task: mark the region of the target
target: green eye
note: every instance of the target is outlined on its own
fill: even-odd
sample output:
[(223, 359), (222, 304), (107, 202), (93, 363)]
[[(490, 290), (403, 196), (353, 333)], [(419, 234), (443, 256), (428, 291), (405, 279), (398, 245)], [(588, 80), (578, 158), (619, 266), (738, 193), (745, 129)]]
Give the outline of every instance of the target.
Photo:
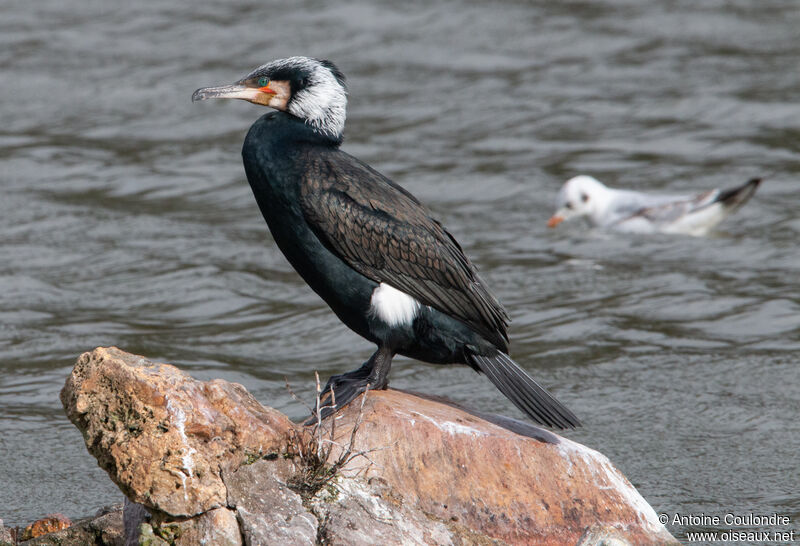
[(258, 83), (259, 87), (265, 87), (269, 85), (270, 79), (265, 77), (261, 77), (260, 79), (259, 77)]

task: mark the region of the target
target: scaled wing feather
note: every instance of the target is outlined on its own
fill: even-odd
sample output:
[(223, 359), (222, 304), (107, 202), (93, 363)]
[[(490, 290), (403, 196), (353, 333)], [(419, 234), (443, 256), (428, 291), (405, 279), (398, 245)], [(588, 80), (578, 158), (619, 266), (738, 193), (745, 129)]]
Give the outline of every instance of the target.
[(303, 213), (316, 234), (324, 244), (357, 271), (376, 282), (384, 282), (412, 296), (423, 304), (455, 317), (475, 329), (502, 350), (507, 350), (507, 327), (509, 320), (505, 310), (486, 288), (476, 271), (455, 240), (411, 194), (348, 154), (337, 150), (335, 158), (322, 156), (315, 159), (324, 163), (308, 170), (308, 174), (301, 184), (301, 202)]

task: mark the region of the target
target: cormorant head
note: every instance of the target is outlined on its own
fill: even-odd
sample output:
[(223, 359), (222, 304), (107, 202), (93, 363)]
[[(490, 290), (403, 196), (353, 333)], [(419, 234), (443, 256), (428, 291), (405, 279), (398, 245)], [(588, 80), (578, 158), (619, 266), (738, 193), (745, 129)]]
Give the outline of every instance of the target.
[(563, 185), (556, 199), (556, 211), (548, 222), (548, 227), (555, 227), (563, 221), (575, 217), (591, 215), (596, 209), (605, 194), (606, 186), (591, 176), (581, 175), (570, 179)]
[(192, 96), (193, 101), (217, 98), (235, 98), (270, 107), (287, 112), (303, 120), (316, 131), (337, 140), (341, 139), (345, 123), (347, 102), (344, 76), (332, 62), (298, 56), (273, 61), (257, 68), (243, 78), (231, 85), (198, 89)]

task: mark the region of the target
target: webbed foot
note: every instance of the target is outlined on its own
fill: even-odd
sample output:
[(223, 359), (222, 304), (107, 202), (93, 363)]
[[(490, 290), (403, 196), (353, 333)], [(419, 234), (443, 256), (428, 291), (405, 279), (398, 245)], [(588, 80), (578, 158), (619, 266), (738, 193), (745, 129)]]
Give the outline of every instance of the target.
[[(324, 419), (346, 406), (361, 394), (369, 390), (378, 390), (385, 389), (388, 385), (388, 375), (393, 355), (389, 350), (380, 348), (372, 357), (359, 368), (353, 371), (342, 374), (331, 376), (319, 395), (319, 419)], [(308, 426), (317, 422), (317, 415), (313, 414), (304, 424)]]

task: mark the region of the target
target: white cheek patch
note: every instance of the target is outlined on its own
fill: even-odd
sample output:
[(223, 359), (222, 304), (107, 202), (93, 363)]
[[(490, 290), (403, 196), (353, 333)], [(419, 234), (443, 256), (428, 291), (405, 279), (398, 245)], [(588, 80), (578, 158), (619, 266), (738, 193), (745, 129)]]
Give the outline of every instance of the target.
[(370, 314), (377, 317), (390, 326), (396, 326), (404, 324), (411, 324), (416, 316), (420, 308), (420, 303), (412, 297), (384, 283), (382, 283), (373, 291), (370, 302)]
[(331, 77), (320, 81), (309, 88), (300, 91), (294, 96), (288, 106), (288, 111), (294, 115), (304, 120), (316, 129), (333, 137), (337, 137), (341, 135), (344, 129), (346, 114), (346, 96), (342, 87)]

